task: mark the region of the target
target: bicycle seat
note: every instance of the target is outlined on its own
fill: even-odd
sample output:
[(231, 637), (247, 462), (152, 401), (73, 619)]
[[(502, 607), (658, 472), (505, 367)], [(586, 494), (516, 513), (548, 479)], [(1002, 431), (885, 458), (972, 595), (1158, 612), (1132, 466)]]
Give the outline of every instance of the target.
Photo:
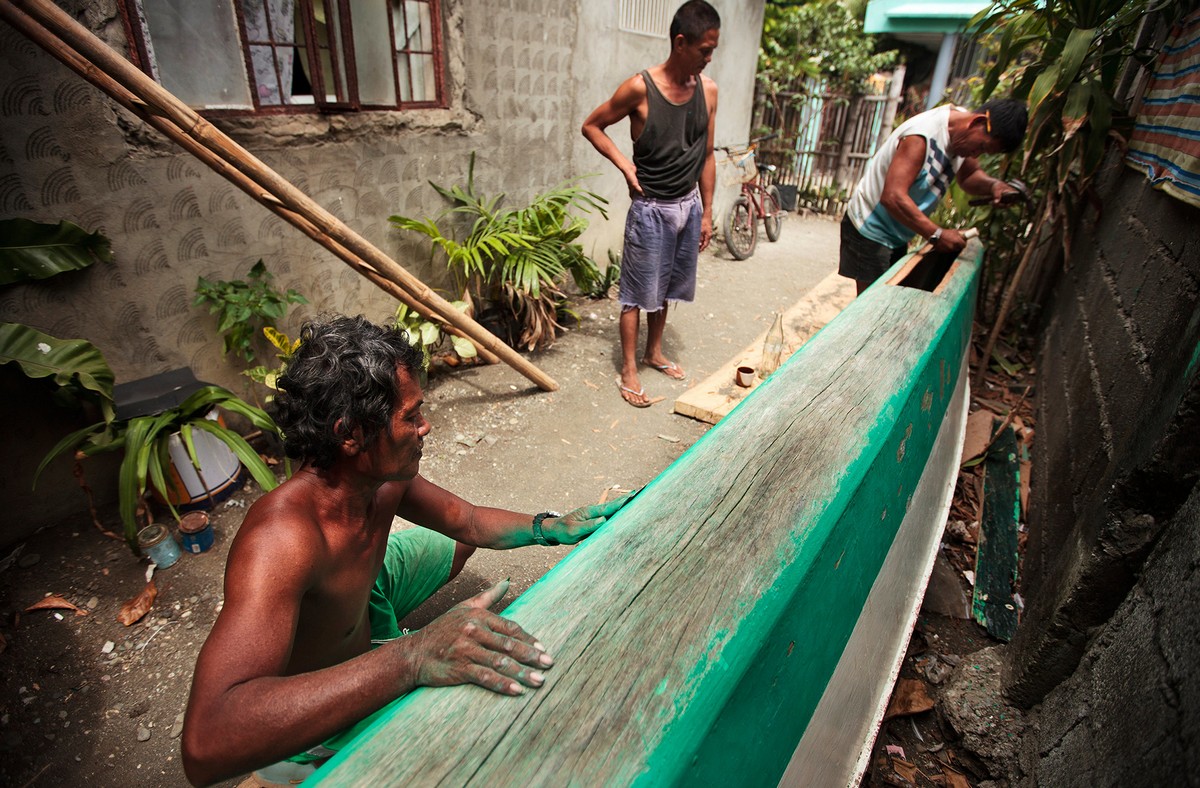
[(771, 173), (777, 169), (776, 165), (771, 164), (759, 165), (759, 168)]

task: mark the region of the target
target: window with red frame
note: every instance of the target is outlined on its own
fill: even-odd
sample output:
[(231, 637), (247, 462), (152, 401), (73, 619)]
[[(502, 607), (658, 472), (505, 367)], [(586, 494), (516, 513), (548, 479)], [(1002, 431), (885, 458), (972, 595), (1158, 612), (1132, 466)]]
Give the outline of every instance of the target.
[(340, 111), (444, 107), (439, 0), (135, 0), (122, 0), (141, 66), (171, 92), (194, 108), (215, 111), (248, 112)]

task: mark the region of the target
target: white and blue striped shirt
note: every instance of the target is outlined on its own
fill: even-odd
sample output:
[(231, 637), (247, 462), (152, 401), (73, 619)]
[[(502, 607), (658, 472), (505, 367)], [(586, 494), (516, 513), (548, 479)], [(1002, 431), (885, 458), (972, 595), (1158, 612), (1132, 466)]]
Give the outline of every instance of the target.
[(847, 211), (850, 220), (864, 237), (890, 248), (905, 246), (914, 235), (913, 231), (892, 217), (880, 202), (888, 170), (901, 139), (910, 136), (920, 136), (926, 140), (925, 160), (922, 168), (908, 192), (913, 201), (922, 212), (929, 216), (942, 196), (948, 189), (963, 158), (950, 156), (948, 122), (953, 105), (944, 105), (915, 116), (896, 128), (868, 163), (863, 176), (851, 196)]

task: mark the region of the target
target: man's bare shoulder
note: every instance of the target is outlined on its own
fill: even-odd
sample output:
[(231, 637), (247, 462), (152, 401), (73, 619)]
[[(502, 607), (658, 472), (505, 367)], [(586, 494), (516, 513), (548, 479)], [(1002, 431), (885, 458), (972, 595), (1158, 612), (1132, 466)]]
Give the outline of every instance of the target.
[(648, 92), (646, 84), (641, 72), (637, 72), (625, 80), (618, 89), (618, 93), (623, 93), (635, 98), (644, 99)]
[(246, 561), (254, 564), (268, 555), (274, 561), (284, 560), (301, 571), (318, 563), (326, 542), (318, 516), (316, 502), (300, 482), (294, 477), (259, 498), (249, 509), (231, 547), (230, 563)]

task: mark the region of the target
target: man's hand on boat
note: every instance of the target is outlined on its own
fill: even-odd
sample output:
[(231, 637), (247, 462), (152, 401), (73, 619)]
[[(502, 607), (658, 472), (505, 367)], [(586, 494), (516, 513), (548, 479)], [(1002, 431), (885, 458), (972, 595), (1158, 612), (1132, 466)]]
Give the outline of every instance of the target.
[(394, 647), (407, 649), (414, 671), (414, 683), (419, 686), (446, 686), (472, 683), (497, 693), (515, 696), (524, 694), (527, 688), (541, 687), (545, 680), (543, 671), (555, 663), (537, 640), (516, 623), (490, 612), (489, 608), (502, 599), (508, 590), (510, 581), (506, 579), (451, 609), (424, 628), (393, 641)]

